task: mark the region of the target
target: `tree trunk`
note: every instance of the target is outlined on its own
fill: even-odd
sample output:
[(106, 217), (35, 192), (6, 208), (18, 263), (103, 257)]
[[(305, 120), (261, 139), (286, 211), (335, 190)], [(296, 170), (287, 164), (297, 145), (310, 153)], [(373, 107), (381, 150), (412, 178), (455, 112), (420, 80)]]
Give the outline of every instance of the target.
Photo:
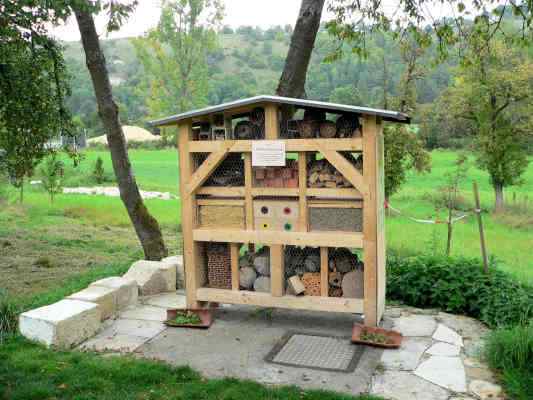
[(503, 185), (500, 183), (493, 183), (493, 186), (495, 194), (495, 212), (500, 212), (504, 211), (504, 202)]
[(298, 18), (292, 35), (289, 49), (285, 64), (276, 93), (280, 96), (299, 98), (304, 97), (306, 76), (309, 63), (318, 30), (320, 26), (320, 20), (325, 0), (302, 0)]
[(452, 220), (452, 207), (449, 207), (448, 219), (447, 228), (447, 240), (446, 255), (448, 258), (451, 254), (452, 238), (453, 229)]
[(119, 118), (118, 108), (114, 100), (105, 61), (104, 55), (101, 49), (92, 14), (81, 5), (74, 8), (86, 57), (86, 63), (91, 76), (97, 102), (99, 115), (104, 125), (112, 160), (113, 168), (116, 176), (121, 197), (144, 251), (145, 258), (149, 260), (159, 260), (168, 255), (158, 222), (151, 215), (144, 204), (134, 177), (126, 146), (126, 141)]

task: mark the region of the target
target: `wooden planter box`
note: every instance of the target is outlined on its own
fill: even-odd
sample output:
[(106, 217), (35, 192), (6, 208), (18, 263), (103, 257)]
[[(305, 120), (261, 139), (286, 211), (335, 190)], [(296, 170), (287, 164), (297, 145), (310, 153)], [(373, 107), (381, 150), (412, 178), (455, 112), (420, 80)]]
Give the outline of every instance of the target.
[[(384, 329), (377, 327), (370, 327), (359, 325), (354, 325), (352, 331), (352, 337), (351, 341), (355, 344), (362, 344), (371, 346), (376, 347), (393, 349), (391, 348), (400, 348), (403, 338), (402, 334), (398, 332)], [(390, 342), (384, 343), (378, 343), (362, 339), (364, 332), (367, 332), (371, 334), (376, 334), (385, 336)]]
[[(210, 327), (213, 321), (212, 313), (210, 309), (167, 309), (167, 320), (163, 322), (168, 326), (175, 327), (193, 328), (200, 329), (206, 329)], [(179, 324), (172, 321), (175, 320), (179, 313), (184, 313), (182, 312), (187, 312), (195, 314), (200, 318), (201, 322), (200, 324)]]

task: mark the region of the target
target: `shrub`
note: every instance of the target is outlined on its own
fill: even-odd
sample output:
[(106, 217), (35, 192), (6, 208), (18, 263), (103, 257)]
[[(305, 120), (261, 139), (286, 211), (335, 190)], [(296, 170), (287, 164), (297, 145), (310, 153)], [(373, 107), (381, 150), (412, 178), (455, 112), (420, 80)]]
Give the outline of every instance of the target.
[(484, 348), (484, 356), (490, 367), (494, 369), (499, 370), (502, 374), (502, 379), (508, 395), (513, 399), (524, 400), (533, 398), (533, 325), (532, 324), (499, 329), (491, 332), (486, 341)]
[(526, 323), (533, 318), (533, 288), (523, 285), (508, 275), (496, 269), (492, 266), (489, 274), (484, 274), (481, 262), (477, 259), (457, 258), (451, 258), (439, 256), (420, 256), (400, 258), (393, 255), (388, 257), (388, 278), (387, 285), (388, 297), (392, 300), (397, 300), (416, 307), (432, 307), (439, 308), (451, 313), (467, 315), (479, 319), (490, 327), (507, 326)]
[(105, 182), (106, 179), (104, 167), (102, 158), (99, 156), (95, 162), (94, 168), (92, 172), (92, 175), (97, 184), (101, 184)]
[(42, 185), (49, 194), (50, 202), (53, 203), (55, 195), (56, 195), (62, 192), (64, 172), (64, 163), (57, 158), (57, 153), (53, 153), (48, 157), (46, 158), (40, 170), (41, 175)]
[(50, 258), (46, 256), (42, 256), (40, 257), (34, 261), (33, 265), (38, 268), (44, 268), (48, 269), (50, 268), (54, 268), (55, 265), (54, 264)]

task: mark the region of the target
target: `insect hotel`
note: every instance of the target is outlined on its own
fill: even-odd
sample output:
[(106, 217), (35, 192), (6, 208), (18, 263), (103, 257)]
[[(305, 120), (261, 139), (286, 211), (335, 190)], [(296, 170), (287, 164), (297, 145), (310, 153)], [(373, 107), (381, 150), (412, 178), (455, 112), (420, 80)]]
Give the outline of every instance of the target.
[(187, 302), (189, 308), (198, 308), (209, 302), (363, 314), (366, 326), (376, 326), (380, 321), (385, 305), (384, 171), (382, 121), (409, 123), (409, 116), (397, 112), (299, 99), (270, 96), (258, 96), (189, 112), (154, 121), (151, 125), (161, 127), (177, 126), (179, 158), (182, 223)]

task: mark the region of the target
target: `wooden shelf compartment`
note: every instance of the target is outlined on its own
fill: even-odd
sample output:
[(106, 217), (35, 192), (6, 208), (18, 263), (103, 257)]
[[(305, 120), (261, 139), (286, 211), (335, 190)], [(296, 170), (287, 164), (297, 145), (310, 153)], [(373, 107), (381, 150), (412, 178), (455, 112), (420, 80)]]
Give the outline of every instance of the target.
[[(362, 152), (362, 138), (343, 138), (323, 139), (317, 138), (315, 139), (282, 139), (285, 143), (285, 148), (287, 152), (300, 152), (307, 151), (316, 152), (323, 148), (334, 151), (345, 151)], [(190, 141), (188, 144), (188, 151), (192, 153), (207, 153), (219, 151), (226, 146), (230, 145), (229, 152), (252, 152), (252, 140), (226, 140), (224, 141)]]
[(363, 248), (363, 234), (356, 232), (338, 232), (334, 231), (314, 232), (298, 232), (276, 231), (245, 230), (233, 229), (219, 229), (199, 228), (192, 231), (194, 241), (203, 242), (253, 243), (261, 243), (267, 245), (285, 245), (308, 246), (321, 247), (319, 246), (332, 247), (340, 247)]
[(363, 313), (364, 299), (339, 298), (316, 296), (294, 296), (290, 295), (274, 296), (268, 293), (249, 291), (236, 291), (223, 289), (201, 288), (196, 289), (196, 297), (198, 301), (251, 305), (266, 307), (275, 307), (293, 309), (336, 312), (349, 313)]

